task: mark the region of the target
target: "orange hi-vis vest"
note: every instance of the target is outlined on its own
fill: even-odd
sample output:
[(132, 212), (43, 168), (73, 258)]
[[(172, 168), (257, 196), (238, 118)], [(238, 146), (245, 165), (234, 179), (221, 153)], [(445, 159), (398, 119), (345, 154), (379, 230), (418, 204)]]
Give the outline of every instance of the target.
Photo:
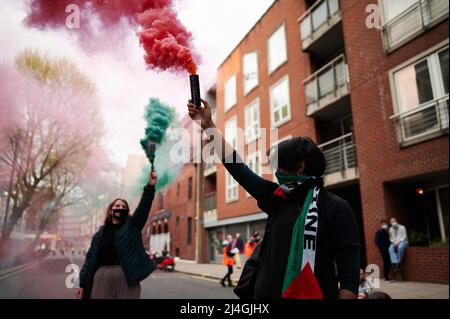
[(254, 249), (256, 245), (256, 243), (250, 244), (250, 242), (247, 242), (245, 245), (245, 247), (244, 252), (247, 257), (251, 257), (251, 256), (253, 253)]
[(234, 264), (234, 258), (227, 255), (227, 246), (224, 246), (223, 249), (223, 264), (225, 265), (229, 265), (233, 266)]

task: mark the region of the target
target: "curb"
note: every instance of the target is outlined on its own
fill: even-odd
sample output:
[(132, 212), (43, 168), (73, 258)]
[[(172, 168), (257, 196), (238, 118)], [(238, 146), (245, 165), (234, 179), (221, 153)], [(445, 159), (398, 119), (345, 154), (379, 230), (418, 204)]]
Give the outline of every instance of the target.
[[(218, 280), (219, 283), (222, 278), (221, 277), (217, 277), (217, 276), (210, 275), (206, 273), (203, 274), (186, 271), (180, 270), (175, 269), (175, 272), (182, 273), (190, 275), (198, 276), (210, 279)], [(236, 284), (238, 283), (239, 279), (232, 279), (233, 283)]]
[(31, 262), (18, 266), (10, 268), (0, 271), (0, 280), (17, 274), (35, 267), (38, 265), (39, 265), (39, 261), (31, 261)]

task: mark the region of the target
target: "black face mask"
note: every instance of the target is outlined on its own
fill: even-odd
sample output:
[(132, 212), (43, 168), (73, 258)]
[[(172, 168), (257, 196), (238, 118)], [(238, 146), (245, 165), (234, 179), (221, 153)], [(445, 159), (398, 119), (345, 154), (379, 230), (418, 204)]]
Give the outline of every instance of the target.
[(112, 212), (112, 216), (117, 219), (121, 221), (121, 222), (125, 221), (128, 217), (129, 211), (128, 209), (113, 209)]

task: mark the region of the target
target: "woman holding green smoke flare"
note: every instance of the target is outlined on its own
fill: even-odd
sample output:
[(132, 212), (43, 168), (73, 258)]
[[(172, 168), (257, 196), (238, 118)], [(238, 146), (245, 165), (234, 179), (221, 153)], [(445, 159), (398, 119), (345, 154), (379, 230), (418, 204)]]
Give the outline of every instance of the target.
[(264, 236), (258, 256), (252, 256), (251, 263), (247, 262), (235, 293), (242, 298), (271, 299), (285, 298), (296, 299), (319, 299), (356, 298), (358, 290), (360, 262), (360, 248), (358, 227), (350, 205), (344, 200), (324, 189), (322, 180), (326, 165), (324, 155), (312, 140), (306, 137), (296, 137), (278, 144), (272, 152), (267, 154), (276, 173), (279, 184), (265, 179), (252, 172), (218, 131), (212, 120), (210, 107), (207, 101), (202, 100), (203, 107), (198, 107), (189, 101), (187, 105), (189, 116), (200, 125), (213, 144), (226, 169), (243, 188), (256, 199), (260, 209), (269, 215)]
[(153, 170), (149, 176), (147, 185), (144, 187), (141, 199), (133, 215), (129, 215), (129, 206), (126, 200), (117, 198), (108, 206), (105, 218), (105, 223), (93, 237), (91, 245), (87, 253), (85, 262), (80, 272), (80, 286), (75, 293), (77, 298), (108, 299), (139, 299), (141, 290), (140, 282), (150, 275), (156, 267), (146, 253), (142, 241), (141, 232), (148, 218), (155, 192), (155, 187), (157, 180), (157, 173)]

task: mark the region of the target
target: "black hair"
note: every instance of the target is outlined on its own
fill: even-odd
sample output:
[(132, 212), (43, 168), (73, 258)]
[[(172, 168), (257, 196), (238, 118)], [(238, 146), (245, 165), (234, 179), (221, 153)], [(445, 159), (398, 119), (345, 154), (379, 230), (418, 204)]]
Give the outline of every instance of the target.
[(276, 148), (278, 155), (278, 161), (277, 168), (281, 168), (288, 171), (293, 172), (297, 171), (300, 166), (300, 162), (304, 161), (305, 166), (303, 174), (310, 176), (321, 176), (325, 173), (326, 163), (325, 158), (323, 153), (315, 143), (309, 137), (296, 137), (279, 143)]
[(376, 291), (368, 295), (367, 299), (392, 299), (388, 294), (380, 291)]

